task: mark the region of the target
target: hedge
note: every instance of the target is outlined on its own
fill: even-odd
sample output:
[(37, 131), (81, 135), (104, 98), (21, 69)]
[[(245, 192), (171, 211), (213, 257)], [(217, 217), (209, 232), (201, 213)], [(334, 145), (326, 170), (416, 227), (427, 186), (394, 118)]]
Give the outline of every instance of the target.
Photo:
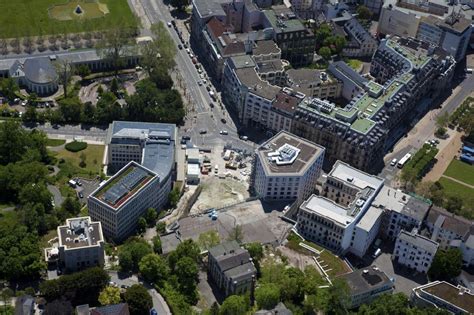
[(83, 150), (87, 148), (87, 143), (85, 142), (72, 141), (74, 142), (67, 143), (65, 146), (66, 149), (71, 152), (78, 152)]

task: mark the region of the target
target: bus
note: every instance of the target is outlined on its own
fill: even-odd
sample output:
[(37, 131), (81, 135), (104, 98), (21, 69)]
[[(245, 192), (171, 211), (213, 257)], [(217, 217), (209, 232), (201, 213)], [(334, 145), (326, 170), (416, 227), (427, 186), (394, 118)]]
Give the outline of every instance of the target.
[(408, 153), (400, 159), (397, 165), (398, 168), (403, 168), (403, 167), (406, 163), (407, 162), (411, 159), (412, 155), (409, 153)]

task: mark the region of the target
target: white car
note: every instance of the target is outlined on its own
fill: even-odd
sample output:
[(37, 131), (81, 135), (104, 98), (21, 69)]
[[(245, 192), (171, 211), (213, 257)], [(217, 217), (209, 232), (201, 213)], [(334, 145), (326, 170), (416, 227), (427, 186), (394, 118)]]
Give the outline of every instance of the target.
[(391, 166), (395, 166), (398, 160), (395, 158), (391, 160), (390, 164)]
[(167, 22), (167, 26), (170, 27), (172, 26), (171, 22)]
[(28, 103), (28, 101), (27, 100), (23, 100), (21, 103), (22, 106), (26, 106)]
[(191, 52), (189, 48), (186, 48), (186, 51), (189, 55)]
[(202, 81), (203, 84), (206, 84), (207, 82), (204, 78)]
[(222, 135), (228, 135), (228, 131), (224, 130), (221, 130), (220, 133)]
[(202, 74), (200, 74), (200, 78), (204, 80), (204, 75)]
[(202, 84), (202, 81), (199, 81), (197, 82), (199, 86), (202, 86), (203, 82)]
[(191, 59), (195, 57), (194, 56), (193, 53), (190, 53), (189, 56)]

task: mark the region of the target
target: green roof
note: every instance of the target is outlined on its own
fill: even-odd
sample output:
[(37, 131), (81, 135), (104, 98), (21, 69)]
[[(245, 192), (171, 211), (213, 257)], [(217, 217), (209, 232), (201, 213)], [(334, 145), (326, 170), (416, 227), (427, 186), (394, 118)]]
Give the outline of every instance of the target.
[(411, 62), (413, 66), (415, 66), (419, 68), (421, 67), (432, 58), (428, 56), (427, 55), (422, 53), (417, 56), (413, 52), (406, 48), (400, 45), (395, 41), (389, 39), (388, 41), (387, 39), (387, 46), (391, 48), (399, 53), (403, 55), (403, 57), (410, 61)]
[(264, 13), (271, 25), (277, 33), (288, 32), (292, 32), (301, 31), (306, 29), (302, 22), (298, 19), (297, 18), (291, 19), (286, 19), (282, 20), (285, 26), (286, 27), (282, 28), (277, 24), (277, 18), (276, 13), (272, 10), (263, 10)]

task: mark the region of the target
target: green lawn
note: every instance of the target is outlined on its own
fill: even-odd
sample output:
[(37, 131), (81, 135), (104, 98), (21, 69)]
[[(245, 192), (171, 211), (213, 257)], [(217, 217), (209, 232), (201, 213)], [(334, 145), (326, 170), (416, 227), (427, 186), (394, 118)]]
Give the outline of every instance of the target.
[[(104, 150), (104, 145), (93, 145), (89, 144), (86, 149), (78, 152), (71, 152), (65, 149), (58, 151), (54, 156), (59, 160), (64, 158), (65, 163), (59, 163), (58, 167), (59, 166), (62, 172), (66, 172), (73, 173), (72, 176), (77, 175), (91, 176), (91, 175), (99, 175), (101, 170), (103, 158)], [(86, 157), (85, 161), (87, 165), (83, 168), (79, 166), (80, 162), (80, 157), (83, 153)]]
[(464, 185), (455, 182), (449, 179), (441, 177), (439, 180), (444, 190), (446, 197), (452, 196), (456, 196), (462, 199), (466, 208), (472, 209), (474, 204), (474, 190)]
[[(99, 5), (105, 10), (110, 12), (103, 17), (93, 18), (88, 19), (63, 21), (49, 17), (48, 9), (55, 5), (63, 5), (68, 2), (65, 0), (0, 0), (0, 7), (2, 10), (0, 17), (0, 38), (6, 38), (41, 35), (83, 32), (89, 32), (95, 30), (101, 30), (116, 26), (131, 26), (137, 24), (126, 0), (100, 0)], [(83, 4), (85, 8), (89, 7), (91, 1), (79, 0), (70, 0), (71, 3), (76, 3)]]
[(46, 145), (51, 147), (55, 147), (63, 145), (65, 142), (65, 140), (61, 139), (52, 139), (48, 138), (47, 141)]
[(359, 70), (359, 69), (362, 65), (362, 61), (361, 61), (357, 59), (349, 59), (348, 61), (347, 59), (347, 64), (353, 69), (357, 71)]
[(456, 159), (453, 159), (453, 160), (448, 167), (444, 174), (445, 175), (466, 183), (470, 185), (474, 185), (474, 166), (468, 164), (464, 162), (460, 161)]

